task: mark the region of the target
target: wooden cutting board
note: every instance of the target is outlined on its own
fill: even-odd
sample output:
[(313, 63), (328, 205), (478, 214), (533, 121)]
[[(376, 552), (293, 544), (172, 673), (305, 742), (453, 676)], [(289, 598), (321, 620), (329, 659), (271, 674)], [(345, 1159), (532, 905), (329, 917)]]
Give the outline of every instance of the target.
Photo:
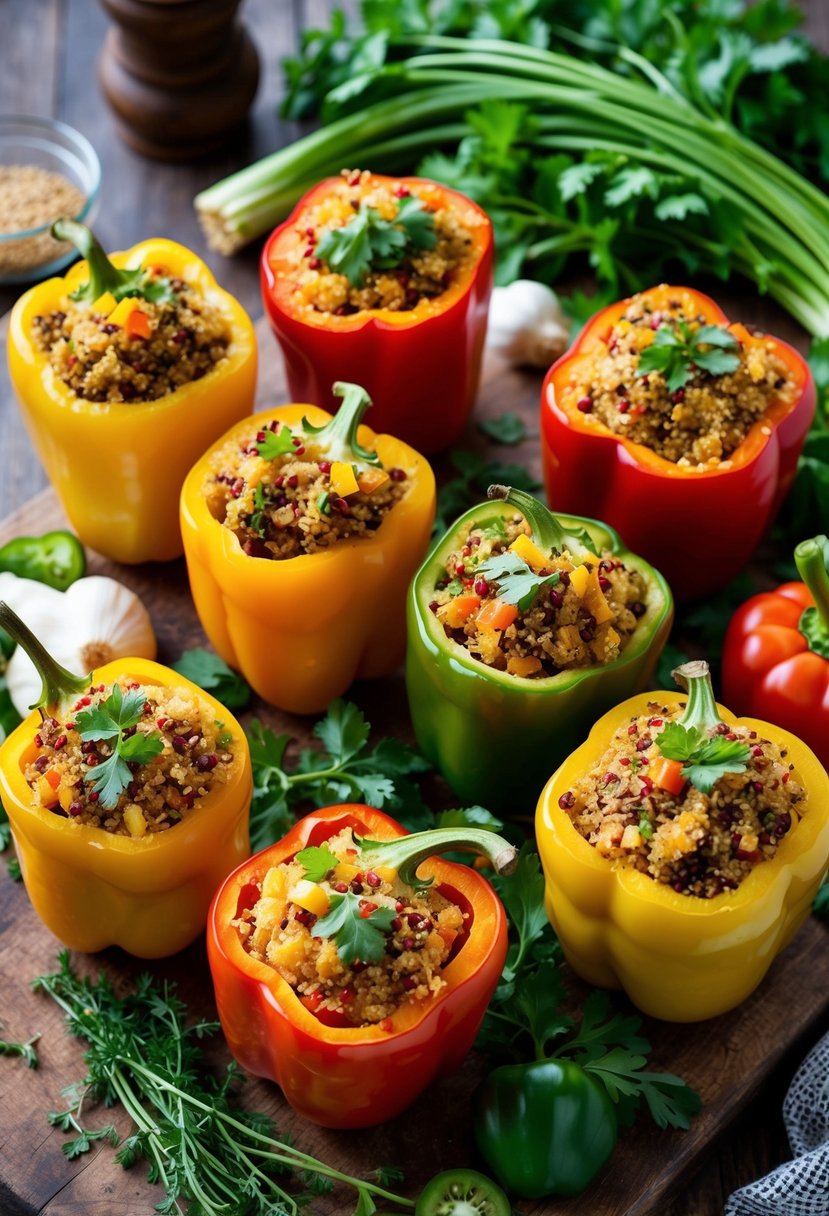
[[(519, 1209), (528, 1216), (656, 1216), (784, 1059), (793, 1064), (829, 1022), (826, 927), (811, 918), (750, 1000), (729, 1015), (695, 1026), (675, 1026), (646, 1019), (644, 1030), (653, 1043), (652, 1069), (677, 1072), (701, 1093), (705, 1108), (688, 1133), (658, 1131), (644, 1117), (623, 1135), (611, 1161), (584, 1196), (568, 1201), (522, 1202)], [(146, 1183), (141, 1165), (126, 1173), (114, 1163), (112, 1149), (101, 1147), (70, 1163), (60, 1153), (64, 1135), (48, 1126), (45, 1113), (61, 1106), (60, 1089), (83, 1075), (80, 1041), (66, 1037), (59, 1009), (47, 998), (33, 994), (28, 984), (38, 974), (54, 971), (59, 943), (36, 919), (21, 884), (12, 883), (0, 865), (0, 1011), (2, 1036), (19, 1042), (40, 1031), (40, 1068), (32, 1073), (15, 1059), (0, 1059), (0, 1213), (4, 1216), (149, 1216), (162, 1193)], [(252, 1080), (244, 1089), (244, 1103), (271, 1114), (279, 1130), (290, 1133), (299, 1147), (350, 1173), (364, 1174), (382, 1164), (393, 1163), (406, 1170), (405, 1190), (412, 1195), (438, 1170), (474, 1162), (469, 1117), (484, 1061), (472, 1054), (460, 1072), (433, 1085), (408, 1112), (381, 1128), (351, 1133), (322, 1130), (294, 1115), (274, 1085)], [(184, 563), (119, 568), (90, 553), (90, 572), (111, 574), (133, 588), (147, 604), (159, 636), (159, 661), (172, 662), (185, 648), (206, 643), (190, 602)], [(491, 459), (519, 462), (539, 474), (537, 408), (540, 377), (490, 360), (486, 367), (478, 415), (496, 416), (511, 408), (525, 417), (531, 438), (515, 449), (495, 448), (470, 428), (464, 445)], [(194, 1015), (216, 1016), (202, 938), (177, 958), (146, 965), (113, 948), (96, 956), (74, 955), (73, 964), (90, 975), (103, 968), (124, 988), (143, 970), (177, 982)], [(390, 679), (356, 686), (349, 694), (373, 722), (383, 722), (386, 732), (412, 741), (401, 674)], [(65, 523), (53, 493), (45, 490), (0, 525), (0, 544), (20, 534), (37, 534)], [(262, 357), (259, 404), (263, 408), (287, 399), (281, 363), (263, 321), (259, 323)], [(313, 723), (259, 705), (250, 712), (307, 743)], [(111, 1112), (87, 1108), (84, 1115), (92, 1127), (111, 1121)], [(343, 1196), (325, 1209), (333, 1214), (351, 1210)], [(450, 475), (447, 457), (437, 462), (439, 475)], [(222, 1043), (215, 1052), (219, 1065), (229, 1059)]]

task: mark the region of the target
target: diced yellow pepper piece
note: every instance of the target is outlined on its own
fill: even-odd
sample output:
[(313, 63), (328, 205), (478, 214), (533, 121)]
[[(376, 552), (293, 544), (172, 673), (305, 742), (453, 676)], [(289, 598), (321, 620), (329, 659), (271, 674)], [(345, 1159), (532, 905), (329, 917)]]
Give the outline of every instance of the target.
[(540, 660), (534, 656), (521, 657), (519, 656), (511, 656), (507, 662), (507, 672), (518, 677), (527, 677), (540, 670), (542, 665)]
[(321, 886), (306, 879), (301, 879), (291, 889), (288, 894), (288, 900), (313, 914), (319, 916), (325, 915), (329, 908), (330, 902), (328, 894)]
[(36, 788), (39, 799), (41, 805), (46, 807), (53, 806), (58, 802), (58, 795), (57, 791), (45, 777), (41, 776), (37, 779)]
[(599, 577), (596, 569), (590, 573), (586, 589), (583, 595), (585, 606), (594, 618), (597, 624), (602, 624), (612, 619), (612, 611), (599, 583)]
[(134, 311), (140, 307), (139, 301), (134, 298), (126, 297), (120, 301), (114, 309), (108, 314), (108, 323), (115, 324), (124, 327), (128, 319)]
[(620, 844), (623, 849), (632, 850), (638, 849), (642, 842), (642, 838), (639, 829), (636, 825), (630, 824), (625, 827)]
[(268, 962), (275, 967), (284, 967), (292, 971), (298, 967), (305, 957), (307, 939), (303, 934), (278, 943), (269, 943), (266, 952)]
[(534, 570), (550, 568), (552, 559), (550, 555), (546, 555), (527, 535), (521, 533), (508, 548), (528, 564)]
[(67, 811), (74, 800), (73, 790), (70, 787), (62, 786), (59, 788), (58, 799), (62, 808)]
[(569, 583), (579, 598), (583, 598), (587, 589), (590, 579), (590, 573), (583, 564), (574, 568), (570, 573)]
[(272, 866), (266, 873), (261, 886), (261, 896), (278, 900), (285, 900), (287, 896), (286, 871), (282, 866)]
[(394, 883), (397, 877), (397, 872), (393, 867), (381, 865), (374, 867), (370, 867), (373, 871), (381, 880), (390, 884)]
[(359, 491), (359, 487), (355, 473), (351, 464), (340, 461), (336, 461), (331, 464), (330, 477), (331, 490), (339, 497), (346, 497)]
[(136, 804), (131, 803), (124, 812), (124, 821), (131, 836), (136, 837), (143, 836), (147, 830), (147, 823), (142, 811)]
[(341, 862), (335, 867), (333, 874), (333, 880), (337, 882), (342, 882), (349, 884), (361, 870), (361, 867), (348, 862)]
[[(117, 302), (111, 292), (106, 291), (92, 304), (91, 308), (93, 313), (99, 314), (108, 317), (116, 307)], [(135, 307), (134, 301), (130, 301), (133, 307)]]
[(371, 494), (388, 480), (390, 475), (380, 468), (371, 467), (363, 470), (357, 476), (357, 480), (360, 491), (367, 494)]

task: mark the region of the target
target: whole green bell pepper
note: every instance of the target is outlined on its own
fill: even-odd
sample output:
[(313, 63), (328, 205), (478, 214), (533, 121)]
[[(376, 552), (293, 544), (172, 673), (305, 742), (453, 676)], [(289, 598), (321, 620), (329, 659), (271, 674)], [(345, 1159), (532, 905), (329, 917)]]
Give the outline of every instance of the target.
[(573, 1196), (584, 1190), (613, 1152), (618, 1135), (614, 1106), (603, 1085), (585, 1072), (579, 1065), (571, 1061), (539, 1060), (532, 1063), (502, 1066), (490, 1072), (478, 1092), (474, 1118), (474, 1134), (478, 1150), (496, 1179), (507, 1190), (523, 1198), (532, 1199), (550, 1195)]
[[(426, 559), (409, 590), (406, 681), (411, 717), (419, 746), (461, 800), (509, 812), (533, 804), (552, 770), (581, 742), (599, 715), (647, 685), (671, 627), (674, 606), (668, 584), (654, 568), (624, 547), (618, 533), (601, 522), (577, 516), (555, 515), (530, 495), (512, 489), (490, 487), (490, 501), (470, 509), (458, 519)], [(480, 662), (465, 647), (448, 636), (432, 606), (437, 585), (446, 578), (446, 562), (471, 529), (514, 516), (517, 510), (530, 526), (534, 543), (547, 554), (567, 549), (578, 564), (589, 557), (588, 540), (597, 553), (608, 552), (642, 575), (646, 589), (643, 612), (619, 656), (606, 664), (561, 671), (551, 677), (531, 678), (513, 675)]]

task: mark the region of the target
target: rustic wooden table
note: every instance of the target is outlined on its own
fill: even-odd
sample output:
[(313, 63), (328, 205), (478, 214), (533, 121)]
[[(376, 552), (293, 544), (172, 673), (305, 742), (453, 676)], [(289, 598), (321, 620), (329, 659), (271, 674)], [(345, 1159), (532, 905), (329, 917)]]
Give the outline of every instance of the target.
[[(295, 137), (299, 128), (278, 120), (277, 107), (281, 86), (279, 59), (294, 48), (301, 28), (325, 23), (331, 0), (247, 0), (242, 11), (261, 52), (263, 75), (250, 122), (224, 152), (191, 164), (161, 164), (144, 160), (120, 143), (96, 83), (96, 60), (108, 23), (94, 0), (2, 0), (0, 19), (0, 113), (56, 116), (75, 126), (90, 138), (102, 160), (103, 176), (101, 204), (96, 230), (107, 248), (125, 248), (148, 235), (170, 236), (205, 256), (221, 283), (238, 297), (255, 318), (261, 315), (257, 275), (258, 243), (233, 260), (208, 254), (191, 205), (193, 195), (202, 187)], [(746, 1115), (705, 1161), (683, 1194), (675, 1198), (663, 1216), (714, 1216), (731, 1190), (760, 1175), (790, 1154), (779, 1114), (782, 1097), (798, 1059), (790, 1056), (785, 1059)], [(0, 520), (47, 484), (13, 406), (4, 361), (0, 365), (0, 453)], [(803, 0), (809, 33), (823, 46), (829, 47), (829, 7), (820, 0)], [(5, 1069), (0, 1074), (0, 1103), (21, 1102), (21, 1073)], [(803, 345), (803, 334), (772, 309), (770, 327)], [(0, 319), (17, 298), (14, 289), (0, 289)]]

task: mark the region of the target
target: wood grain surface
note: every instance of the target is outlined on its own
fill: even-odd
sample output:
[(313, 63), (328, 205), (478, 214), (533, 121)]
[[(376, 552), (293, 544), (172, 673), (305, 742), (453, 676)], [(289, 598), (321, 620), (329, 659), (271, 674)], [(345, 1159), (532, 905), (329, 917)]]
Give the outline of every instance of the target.
[[(258, 45), (264, 73), (248, 127), (222, 152), (196, 163), (163, 165), (142, 159), (118, 141), (113, 118), (96, 87), (96, 61), (109, 23), (94, 0), (0, 0), (0, 113), (59, 117), (80, 129), (95, 145), (103, 166), (102, 204), (96, 228), (108, 248), (125, 247), (151, 234), (172, 236), (205, 257), (221, 282), (239, 298), (254, 317), (261, 315), (257, 270), (259, 242), (231, 260), (207, 252), (190, 203), (198, 189), (292, 139), (301, 128), (278, 120), (277, 105), (282, 86), (278, 60), (293, 50), (301, 29), (325, 24), (334, 0), (246, 0), (241, 11)], [(60, 1085), (80, 1074), (79, 1046), (66, 1040), (55, 1006), (27, 994), (26, 981), (39, 970), (52, 967), (57, 943), (38, 928), (21, 888), (8, 883), (0, 871), (0, 1016), (10, 1019), (10, 992), (27, 995), (5, 1030), (14, 1039), (34, 1028), (42, 1030), (43, 1071), (29, 1074), (16, 1061), (0, 1060), (0, 1215), (47, 1211), (53, 1216), (144, 1216), (158, 1199), (137, 1170), (123, 1175), (107, 1149), (97, 1150), (68, 1173), (60, 1151), (61, 1135), (46, 1126), (44, 1112), (58, 1104)], [(663, 1138), (645, 1127), (640, 1134), (658, 1149), (657, 1160), (698, 1170), (672, 1199), (654, 1197), (654, 1176), (641, 1179), (641, 1194), (652, 1197), (661, 1216), (715, 1216), (732, 1190), (759, 1176), (789, 1155), (779, 1104), (801, 1054), (826, 1026), (826, 1014), (818, 1018), (799, 1043), (780, 1056), (779, 1034), (769, 1022), (752, 1023), (747, 1005), (736, 1017), (724, 1060), (736, 1063), (740, 1042), (750, 1041), (755, 1057), (773, 1065), (728, 1132), (706, 1158), (681, 1159), (681, 1136)], [(430, 1165), (459, 1159), (463, 1149), (458, 1094), (469, 1091), (473, 1078), (466, 1073), (434, 1092), (407, 1118), (391, 1126), (387, 1141), (374, 1140), (380, 1160), (396, 1160), (421, 1120)], [(22, 427), (9, 389), (4, 359), (0, 358), (0, 517), (7, 515), (47, 484)], [(184, 610), (174, 619), (157, 621), (163, 656), (170, 658), (195, 640), (192, 622)], [(818, 45), (829, 48), (829, 5), (823, 0), (803, 0), (807, 29)], [(48, 498), (31, 505), (11, 526), (14, 531), (43, 531), (53, 517), (54, 501)], [(200, 945), (158, 971), (186, 976), (184, 995), (191, 996), (192, 975), (202, 973), (203, 953)], [(355, 692), (368, 714), (383, 707), (387, 694), (399, 706), (399, 685), (386, 691), (366, 685)], [(491, 374), (489, 404), (496, 413), (513, 406), (511, 381)], [(762, 311), (769, 328), (803, 346), (803, 335), (772, 306)], [(724, 302), (738, 316), (761, 321), (752, 292)], [(274, 404), (279, 398), (279, 372), (272, 369), (261, 377), (263, 403)], [(258, 1086), (249, 1093), (251, 1103), (277, 1103), (272, 1089)], [(347, 1165), (357, 1138), (344, 1137), (335, 1158)], [(15, 301), (17, 289), (0, 288), (0, 317)], [(446, 1108), (454, 1118), (432, 1131), (432, 1112)], [(1, 1185), (14, 1176), (23, 1188), (17, 1201)], [(710, 1024), (711, 1052), (723, 1051), (721, 1033)], [(817, 954), (813, 974), (826, 980), (825, 954)], [(802, 1003), (799, 985), (788, 994), (793, 1011)], [(103, 960), (118, 971), (125, 957), (114, 953)], [(535, 454), (520, 449), (515, 458), (531, 464)], [(680, 1068), (678, 1059), (658, 1057), (662, 1066)], [(616, 1194), (614, 1179), (600, 1184)], [(166, 578), (184, 579), (165, 568)], [(592, 1213), (587, 1200), (579, 1210)]]

